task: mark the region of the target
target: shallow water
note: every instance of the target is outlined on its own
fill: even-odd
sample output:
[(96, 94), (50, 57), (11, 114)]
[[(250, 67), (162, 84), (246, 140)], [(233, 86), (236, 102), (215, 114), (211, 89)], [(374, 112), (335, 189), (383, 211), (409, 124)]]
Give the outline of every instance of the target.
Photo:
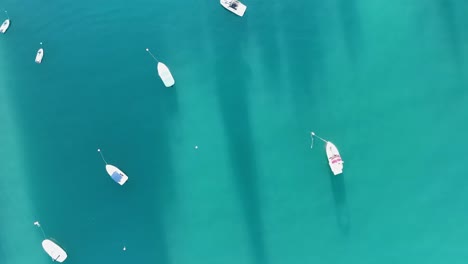
[[(244, 1), (248, 8), (243, 18), (235, 17), (214, 1), (180, 3), (172, 1), (89, 1), (18, 2), (6, 0), (0, 6), (8, 10), (12, 23), (8, 32), (0, 37), (0, 153), (4, 182), (0, 186), (0, 263), (50, 263), (40, 244), (43, 235), (32, 223), (39, 219), (47, 236), (59, 242), (70, 256), (66, 263), (226, 263), (278, 264), (283, 263), (460, 263), (468, 257), (466, 234), (468, 183), (464, 173), (468, 110), (467, 106), (468, 18), (468, 2), (459, 0), (393, 1), (352, 0), (285, 2)], [(344, 175), (333, 178), (327, 164), (324, 147), (318, 140), (310, 150), (311, 130), (336, 144), (345, 162)], [(174, 88), (165, 88), (156, 73), (156, 64), (144, 50), (148, 48), (171, 69), (177, 84)], [(96, 148), (102, 148), (107, 160), (129, 174), (129, 181), (121, 187), (108, 177)], [(42, 65), (33, 63), (39, 42), (43, 42), (44, 58)]]

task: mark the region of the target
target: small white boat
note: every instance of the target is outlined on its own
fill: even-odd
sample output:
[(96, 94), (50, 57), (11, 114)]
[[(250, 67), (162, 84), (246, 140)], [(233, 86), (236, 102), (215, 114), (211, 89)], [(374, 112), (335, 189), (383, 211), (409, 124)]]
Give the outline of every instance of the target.
[(42, 61), (44, 53), (44, 51), (41, 47), (37, 52), (35, 60), (36, 63), (40, 64)]
[(327, 140), (326, 147), (326, 152), (329, 163), (329, 165), (334, 175), (342, 174), (343, 170), (343, 165), (344, 161), (342, 160), (338, 150), (335, 145), (331, 142)]
[(237, 15), (242, 17), (244, 14), (247, 8), (246, 6), (239, 1), (237, 0), (220, 0), (221, 5), (228, 10)]
[(175, 81), (169, 69), (166, 65), (161, 62), (158, 62), (157, 66), (158, 74), (166, 87), (170, 87), (174, 85), (175, 83)]
[(112, 165), (108, 164), (106, 166), (106, 170), (107, 172), (114, 181), (121, 185), (122, 185), (128, 180), (128, 176), (118, 168)]
[(10, 19), (6, 19), (2, 24), (0, 27), (0, 33), (5, 34), (8, 29), (10, 25)]
[(118, 168), (115, 166), (108, 164), (104, 157), (104, 156), (101, 151), (101, 149), (97, 149), (100, 154), (102, 159), (106, 165), (106, 167), (105, 167), (107, 172), (112, 179), (119, 184), (122, 185), (128, 180), (128, 176)]
[(42, 241), (42, 246), (43, 248), (46, 252), (52, 259), (54, 261), (60, 262), (60, 263), (66, 260), (67, 256), (67, 253), (58, 245), (54, 242), (48, 239), (46, 239)]

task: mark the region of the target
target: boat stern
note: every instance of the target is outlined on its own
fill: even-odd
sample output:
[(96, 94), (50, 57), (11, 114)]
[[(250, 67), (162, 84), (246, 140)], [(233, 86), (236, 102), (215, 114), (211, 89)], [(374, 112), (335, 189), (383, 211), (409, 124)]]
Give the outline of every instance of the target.
[(63, 249), (57, 244), (51, 240), (49, 239), (44, 239), (42, 243), (43, 248), (46, 252), (52, 259), (54, 261), (61, 263), (66, 260), (68, 256), (64, 249)]
[(166, 87), (172, 87), (175, 83), (175, 81), (168, 67), (163, 63), (159, 62), (157, 66), (158, 74)]
[(128, 179), (128, 176), (119, 169), (113, 165), (107, 164), (106, 166), (106, 170), (109, 175), (114, 181), (120, 185), (121, 185), (125, 184)]
[(335, 164), (337, 165), (332, 165), (330, 166), (332, 171), (335, 176), (343, 173), (343, 164)]

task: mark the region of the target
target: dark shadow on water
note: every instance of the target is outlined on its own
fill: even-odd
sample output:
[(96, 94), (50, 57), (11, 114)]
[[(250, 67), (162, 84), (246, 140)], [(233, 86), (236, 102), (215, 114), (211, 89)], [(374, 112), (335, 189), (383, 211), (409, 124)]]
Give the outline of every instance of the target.
[[(177, 117), (178, 108), (177, 101), (177, 87), (167, 88), (162, 85), (156, 86), (153, 94), (148, 94), (146, 99), (141, 100), (144, 105), (154, 105), (153, 111), (149, 111), (145, 118), (140, 118), (150, 123), (141, 122), (135, 127), (135, 131), (139, 131), (138, 137), (146, 140), (138, 140), (138, 145), (133, 146), (136, 154), (140, 148), (144, 153), (152, 154), (147, 156), (142, 155), (139, 157), (141, 166), (134, 167), (135, 181), (139, 181), (133, 189), (135, 196), (132, 204), (127, 204), (127, 211), (123, 215), (134, 215), (134, 230), (126, 230), (129, 237), (137, 237), (141, 241), (135, 241), (138, 246), (142, 245), (156, 263), (171, 264), (167, 239), (168, 230), (165, 219), (165, 213), (167, 209), (175, 204), (175, 188), (173, 163), (170, 144), (171, 138), (172, 124)], [(137, 250), (139, 254), (127, 255), (126, 259), (136, 262), (147, 262), (149, 257)]]
[(327, 43), (325, 43), (324, 37), (327, 33), (327, 21), (323, 21), (329, 9), (329, 4), (325, 1), (310, 1), (303, 4), (296, 2), (283, 2), (281, 8), (283, 15), (292, 16), (293, 18), (282, 21), (282, 36), (285, 46), (285, 64), (288, 69), (287, 84), (293, 99), (296, 112), (303, 112), (309, 110), (310, 106), (317, 98), (317, 91), (322, 91), (326, 89), (325, 87), (317, 87), (315, 84), (322, 80), (324, 75), (324, 63)]
[(356, 4), (356, 0), (338, 0), (338, 5), (339, 11), (343, 32), (345, 42), (350, 59), (353, 65), (356, 66), (358, 62), (359, 56), (359, 52), (363, 49), (362, 32), (360, 22), (360, 16), (358, 12)]
[[(278, 41), (280, 40), (280, 30), (281, 18), (279, 15), (281, 2), (276, 2), (260, 1), (255, 4), (256, 10), (263, 10), (263, 12), (268, 13), (268, 19), (258, 19), (250, 18), (250, 16), (255, 16), (255, 12), (250, 12), (248, 8), (246, 12), (249, 12), (249, 21), (243, 21), (243, 23), (248, 23), (250, 36), (252, 38), (252, 42), (257, 46), (262, 64), (268, 74), (270, 81), (269, 86), (274, 85), (280, 79), (280, 71), (282, 62), (280, 56), (280, 46)], [(283, 89), (284, 87), (277, 86), (279, 89)]]
[[(0, 244), (0, 263), (9, 263), (7, 262), (6, 249), (5, 251), (4, 246), (1, 242)], [(2, 240), (0, 241), (4, 241), (2, 237), (0, 237)], [(3, 224), (2, 226), (4, 226)]]
[(258, 191), (258, 170), (256, 166), (256, 154), (251, 133), (248, 95), (249, 81), (253, 74), (250, 68), (243, 48), (246, 44), (249, 36), (246, 27), (245, 21), (224, 10), (219, 10), (220, 14), (214, 16), (219, 20), (210, 25), (219, 25), (223, 30), (217, 30), (213, 28), (212, 41), (216, 55), (215, 64), (216, 88), (222, 120), (228, 143), (228, 150), (231, 163), (234, 182), (239, 194), (249, 241), (253, 253), (254, 263), (263, 264), (268, 264), (263, 231), (262, 209)]
[(461, 73), (464, 63), (463, 58), (463, 50), (461, 41), (459, 33), (459, 28), (456, 22), (456, 16), (454, 0), (437, 0), (438, 6), (438, 10), (440, 10), (440, 15), (443, 20), (444, 24), (444, 31), (447, 35), (453, 58), (454, 62), (455, 62), (459, 72)]
[(346, 193), (346, 188), (344, 180), (344, 174), (334, 176), (330, 171), (330, 179), (333, 196), (335, 207), (336, 220), (338, 227), (343, 235), (348, 235), (350, 231), (351, 225)]

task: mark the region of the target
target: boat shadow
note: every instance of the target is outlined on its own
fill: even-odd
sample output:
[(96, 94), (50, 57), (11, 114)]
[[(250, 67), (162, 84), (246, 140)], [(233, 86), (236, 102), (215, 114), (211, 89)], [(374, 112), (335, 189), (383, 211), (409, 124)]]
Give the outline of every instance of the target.
[(338, 0), (340, 18), (343, 30), (343, 36), (346, 46), (348, 54), (353, 66), (357, 65), (359, 57), (359, 53), (363, 48), (362, 33), (360, 19), (358, 10), (356, 0)]
[[(133, 229), (126, 230), (125, 235), (135, 243), (144, 236), (147, 243), (141, 246), (150, 254), (144, 255), (138, 255), (130, 249), (127, 253), (126, 258), (139, 262), (151, 259), (163, 264), (168, 264), (172, 263), (169, 247), (168, 237), (169, 227), (165, 216), (168, 210), (176, 205), (176, 188), (174, 162), (171, 154), (173, 137), (172, 133), (174, 122), (178, 122), (178, 101), (176, 85), (170, 88), (163, 87), (156, 89), (154, 97), (149, 96), (145, 99), (148, 105), (153, 104), (153, 112), (148, 111), (144, 122), (138, 122), (135, 126), (139, 132), (141, 137), (148, 139), (144, 141), (133, 142), (134, 150), (143, 149), (148, 155), (140, 158), (141, 164), (152, 164), (151, 168), (136, 166), (132, 170), (141, 177), (133, 182), (130, 177), (128, 181), (130, 185), (125, 187), (140, 191), (132, 196), (132, 203), (142, 205), (133, 207), (129, 202), (127, 208), (122, 214), (122, 218), (128, 215), (132, 216)], [(148, 146), (158, 146), (149, 150)], [(138, 253), (143, 252), (139, 249)]]
[(227, 28), (238, 28), (234, 33), (227, 31), (223, 33), (213, 31), (214, 47), (217, 56), (215, 60), (216, 91), (223, 126), (226, 132), (228, 155), (232, 172), (234, 186), (238, 193), (249, 243), (252, 253), (253, 262), (259, 264), (268, 264), (265, 243), (261, 201), (259, 193), (258, 173), (255, 144), (252, 134), (248, 87), (252, 74), (250, 66), (247, 60), (247, 54), (244, 48), (247, 44), (249, 36), (247, 25), (231, 14), (225, 14), (226, 18), (220, 18), (219, 24), (226, 24)]
[(452, 56), (458, 72), (459, 76), (463, 76), (462, 69), (464, 64), (463, 57), (463, 42), (460, 36), (459, 26), (457, 25), (456, 16), (456, 6), (453, 0), (438, 0), (438, 10), (440, 11), (440, 15), (444, 23), (444, 27), (448, 42), (448, 45), (450, 45)]
[(316, 89), (319, 84), (323, 87), (324, 76), (326, 76), (325, 70), (328, 43), (323, 34), (323, 29), (329, 26), (323, 18), (323, 13), (328, 7), (327, 1), (310, 1), (306, 3), (291, 3), (283, 1), (280, 9), (282, 14), (294, 13), (294, 19), (290, 19), (295, 23), (283, 23), (281, 27), (282, 51), (285, 60), (280, 63), (284, 65), (286, 74), (285, 78), (287, 90), (293, 101), (294, 112), (301, 113), (309, 111), (315, 100), (323, 96), (326, 89)]
[(335, 207), (335, 211), (336, 219), (338, 227), (343, 235), (348, 235), (351, 228), (351, 224), (347, 199), (346, 191), (346, 187), (344, 179), (344, 174), (339, 175), (335, 176), (331, 171), (329, 175), (333, 197)]

